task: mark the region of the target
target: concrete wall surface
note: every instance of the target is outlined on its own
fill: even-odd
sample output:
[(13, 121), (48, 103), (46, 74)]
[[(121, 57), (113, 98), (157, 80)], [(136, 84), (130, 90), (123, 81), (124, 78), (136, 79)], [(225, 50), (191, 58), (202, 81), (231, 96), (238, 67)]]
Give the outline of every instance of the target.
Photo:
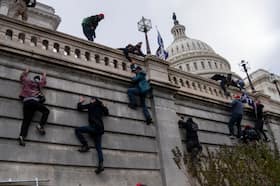
[[(153, 125), (146, 125), (141, 108), (133, 110), (128, 107), (127, 89), (131, 84), (132, 74), (129, 70), (129, 64), (125, 59), (121, 52), (111, 48), (79, 39), (65, 34), (33, 26), (0, 16), (0, 181), (11, 179), (23, 180), (37, 178), (50, 180), (45, 186), (134, 186), (138, 181), (150, 186), (190, 186), (189, 181), (173, 162), (171, 149), (178, 146), (181, 150), (185, 150), (185, 131), (179, 128), (177, 123), (180, 117), (192, 117), (199, 125), (199, 136), (203, 147), (214, 149), (222, 145), (233, 145), (238, 142), (229, 139), (227, 124), (230, 118), (230, 99), (223, 96), (217, 83), (207, 79), (171, 68), (168, 63), (151, 56), (144, 58), (132, 56), (134, 60), (146, 70), (153, 89), (152, 95), (145, 99), (154, 121)], [(26, 67), (30, 68), (29, 78), (46, 71), (47, 75), (47, 86), (42, 90), (46, 97), (46, 106), (50, 111), (45, 136), (40, 136), (34, 126), (39, 122), (40, 114), (36, 113), (29, 130), (26, 147), (19, 146), (17, 141), (22, 120), (22, 104), (18, 96), (21, 89), (19, 78)], [(73, 132), (76, 127), (87, 125), (87, 113), (76, 111), (76, 105), (81, 95), (86, 97), (95, 96), (99, 97), (109, 109), (110, 115), (104, 119), (105, 133), (102, 139), (105, 171), (98, 176), (93, 172), (97, 165), (97, 157), (94, 145), (91, 139), (87, 136), (91, 148), (89, 153), (82, 154), (77, 151), (80, 145)], [(265, 113), (268, 119), (268, 124), (265, 128), (267, 133), (272, 140), (271, 145), (280, 150), (279, 135), (279, 111), (280, 105), (264, 95), (254, 95), (263, 101), (266, 106)], [(250, 109), (246, 107), (242, 125), (254, 123)], [(232, 94), (238, 91), (232, 88)]]

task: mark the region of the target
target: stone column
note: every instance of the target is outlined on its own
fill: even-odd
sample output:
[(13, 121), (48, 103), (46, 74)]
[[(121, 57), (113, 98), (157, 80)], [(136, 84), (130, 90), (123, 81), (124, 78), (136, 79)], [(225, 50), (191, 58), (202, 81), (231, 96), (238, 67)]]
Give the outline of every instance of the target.
[(178, 146), (181, 150), (183, 149), (178, 126), (177, 122), (178, 118), (176, 112), (176, 108), (174, 100), (174, 95), (177, 91), (179, 87), (172, 85), (168, 80), (168, 70), (169, 66), (167, 62), (155, 59), (152, 57), (148, 57), (146, 63), (147, 69), (152, 87), (153, 87), (152, 109), (154, 114), (153, 115), (157, 131), (157, 138), (161, 168), (161, 171), (163, 186), (186, 186), (190, 185), (186, 176), (178, 168), (173, 160), (173, 155), (171, 151), (174, 147)]

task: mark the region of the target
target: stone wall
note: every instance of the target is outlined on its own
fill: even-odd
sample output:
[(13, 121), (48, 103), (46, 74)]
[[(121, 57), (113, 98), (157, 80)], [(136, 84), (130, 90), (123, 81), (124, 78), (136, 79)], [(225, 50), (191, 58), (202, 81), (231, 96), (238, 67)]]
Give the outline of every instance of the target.
[[(199, 125), (199, 137), (204, 147), (216, 148), (221, 145), (234, 145), (237, 141), (231, 141), (228, 137), (227, 123), (230, 117), (230, 99), (223, 96), (219, 86), (216, 82), (169, 67), (168, 63), (149, 55), (145, 59), (133, 56), (134, 60), (147, 71), (153, 90), (152, 97), (146, 100), (154, 121), (153, 125), (146, 125), (141, 109), (133, 110), (127, 107), (128, 101), (126, 91), (130, 84), (131, 73), (127, 62), (121, 52), (111, 48), (82, 40), (62, 33), (54, 32), (19, 22), (0, 16), (0, 165), (0, 180), (17, 179), (31, 179), (35, 177), (51, 180), (45, 185), (50, 186), (111, 186), (115, 185), (132, 186), (141, 181), (149, 186), (183, 186), (190, 185), (183, 173), (178, 170), (172, 158), (171, 149), (177, 146), (183, 150), (185, 146), (184, 131), (179, 128), (177, 122), (181, 116), (192, 117)], [(43, 71), (47, 71), (47, 86), (44, 90), (47, 99), (46, 104), (50, 110), (50, 114), (46, 128), (47, 134), (43, 137), (37, 134), (34, 125), (38, 123), (39, 113), (35, 116), (34, 121), (29, 130), (26, 147), (19, 146), (17, 141), (22, 119), (22, 104), (18, 98), (21, 87), (19, 80), (20, 75), (27, 66), (31, 69), (30, 77)], [(94, 95), (100, 97), (110, 111), (110, 115), (105, 118), (105, 133), (103, 139), (103, 145), (106, 171), (97, 177), (94, 172), (96, 165), (96, 154), (93, 143), (90, 143), (91, 153), (81, 154), (77, 151), (79, 144), (74, 134), (74, 127), (87, 125), (87, 117), (85, 112), (77, 112), (76, 107), (80, 95), (87, 97)], [(267, 131), (273, 140), (274, 147), (279, 149), (279, 105), (263, 95), (255, 95), (263, 100), (266, 105), (266, 114), (270, 120), (270, 124)], [(242, 124), (254, 123), (247, 107)], [(237, 89), (231, 89), (231, 93), (237, 93)]]

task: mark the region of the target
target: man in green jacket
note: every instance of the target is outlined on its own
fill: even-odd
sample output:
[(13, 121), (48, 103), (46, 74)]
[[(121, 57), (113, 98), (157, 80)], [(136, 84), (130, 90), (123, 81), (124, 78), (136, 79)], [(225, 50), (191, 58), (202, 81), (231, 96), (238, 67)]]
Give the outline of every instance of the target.
[(96, 15), (88, 17), (83, 19), (82, 24), (83, 32), (85, 36), (86, 36), (89, 41), (94, 41), (94, 37), (95, 39), (96, 37), (95, 31), (97, 27), (99, 22), (103, 19), (104, 19), (104, 14), (101, 13), (101, 14)]
[(151, 124), (152, 123), (152, 119), (146, 105), (145, 100), (146, 95), (150, 90), (151, 88), (149, 83), (146, 79), (146, 73), (142, 69), (140, 66), (134, 65), (132, 71), (133, 72), (137, 75), (132, 78), (132, 79), (134, 86), (128, 89), (127, 93), (129, 98), (129, 102), (128, 106), (133, 109), (136, 109), (137, 107), (136, 95), (140, 97), (140, 103), (142, 107), (144, 116), (145, 116), (146, 122), (147, 124)]

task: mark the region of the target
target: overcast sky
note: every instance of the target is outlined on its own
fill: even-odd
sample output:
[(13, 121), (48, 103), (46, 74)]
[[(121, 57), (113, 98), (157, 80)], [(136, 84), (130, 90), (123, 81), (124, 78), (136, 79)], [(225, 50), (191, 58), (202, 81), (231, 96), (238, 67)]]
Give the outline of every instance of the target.
[(174, 39), (170, 31), (173, 25), (172, 17), (172, 13), (175, 12), (180, 23), (186, 26), (186, 33), (188, 37), (198, 39), (207, 43), (219, 54), (226, 58), (231, 64), (232, 70), (243, 76), (238, 65), (241, 59), (249, 61), (251, 68), (251, 72), (259, 68), (263, 68), (272, 72), (280, 74), (280, 0), (79, 0), (38, 0), (41, 2), (49, 5), (55, 8), (56, 12), (62, 19), (61, 23), (58, 30), (65, 33), (79, 37), (84, 38), (81, 27), (81, 20), (85, 17), (100, 13), (105, 13), (105, 19), (99, 25), (96, 31), (97, 38), (95, 42), (115, 48), (122, 47), (129, 43), (135, 43), (139, 41), (144, 41), (144, 35), (137, 30), (137, 23), (143, 16), (152, 20), (153, 28), (149, 33), (149, 38), (153, 54), (157, 47), (157, 34), (155, 26), (157, 26), (161, 34), (164, 41), (165, 47), (169, 46)]

